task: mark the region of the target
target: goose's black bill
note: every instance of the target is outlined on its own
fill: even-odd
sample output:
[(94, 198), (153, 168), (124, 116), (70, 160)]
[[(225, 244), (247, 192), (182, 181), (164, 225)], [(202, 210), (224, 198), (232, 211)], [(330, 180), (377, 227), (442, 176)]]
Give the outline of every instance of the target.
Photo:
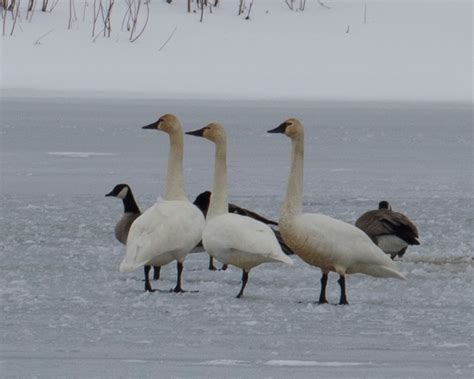
[(204, 133), (205, 128), (206, 129), (205, 127), (197, 130), (186, 132), (187, 135), (199, 136), (202, 137)]
[(142, 127), (142, 129), (157, 129), (157, 125), (158, 123), (156, 122), (154, 122), (150, 124)]
[(106, 194), (105, 196), (107, 197), (114, 196), (114, 192), (112, 189), (112, 191)]
[(266, 131), (269, 133), (282, 133), (284, 134), (288, 125), (290, 125), (286, 122), (284, 122), (277, 127), (273, 129)]

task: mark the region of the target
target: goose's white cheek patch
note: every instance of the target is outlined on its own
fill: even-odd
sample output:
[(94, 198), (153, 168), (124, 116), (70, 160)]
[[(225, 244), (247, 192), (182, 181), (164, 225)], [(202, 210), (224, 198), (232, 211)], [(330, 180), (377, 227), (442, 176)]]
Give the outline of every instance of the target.
[(128, 190), (127, 186), (126, 188), (125, 186), (117, 195), (118, 198), (123, 199), (127, 196)]

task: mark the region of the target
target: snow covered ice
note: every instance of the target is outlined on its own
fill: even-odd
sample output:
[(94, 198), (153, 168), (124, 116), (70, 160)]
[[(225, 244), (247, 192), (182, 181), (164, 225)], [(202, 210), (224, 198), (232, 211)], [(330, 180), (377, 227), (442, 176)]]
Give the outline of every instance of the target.
[[(141, 38), (132, 44), (118, 25), (127, 4), (116, 1), (112, 36), (91, 41), (91, 8), (67, 31), (68, 1), (59, 1), (53, 13), (37, 11), (31, 21), (21, 18), (13, 35), (0, 38), (1, 66), (0, 141), (1, 145), (0, 274), (0, 377), (133, 377), (392, 378), (473, 377), (473, 267), (472, 2), (467, 0), (446, 1), (324, 0), (331, 10), (308, 0), (305, 12), (290, 12), (283, 0), (255, 0), (250, 21), (236, 15), (237, 1), (226, 0), (199, 24), (199, 14), (186, 14), (183, 0), (152, 0), (149, 25)], [(140, 129), (165, 113), (176, 113), (187, 132), (213, 121), (222, 122), (228, 133), (229, 200), (275, 220), (285, 193), (290, 157), (290, 141), (265, 133), (290, 117), (298, 117), (306, 127), (304, 211), (319, 212), (351, 223), (384, 199), (415, 222), (420, 232), (421, 246), (411, 246), (398, 265), (407, 282), (353, 275), (347, 277), (349, 306), (318, 305), (321, 272), (294, 257), (294, 268), (270, 263), (253, 269), (243, 299), (236, 299), (242, 273), (233, 267), (225, 272), (208, 272), (206, 253), (191, 254), (185, 262), (183, 287), (198, 293), (144, 293), (143, 271), (123, 275), (117, 271), (125, 249), (114, 239), (114, 227), (123, 210), (120, 200), (104, 197), (117, 183), (130, 183), (142, 211), (163, 194), (168, 147), (167, 135)], [(185, 136), (185, 180), (189, 199), (212, 186), (214, 153), (208, 142)], [(174, 263), (162, 268), (162, 278), (152, 286), (166, 291), (175, 286), (176, 268)], [(336, 274), (329, 275), (328, 300), (336, 304), (340, 293)], [(176, 27), (176, 32), (163, 50), (159, 48)], [(79, 14), (85, 1), (76, 0)], [(367, 7), (367, 24), (363, 20), (364, 3)]]
[[(14, 376), (54, 376), (267, 377), (470, 377), (472, 373), (473, 320), (472, 203), (472, 126), (470, 105), (431, 104), (288, 102), (235, 102), (131, 100), (39, 99), (4, 98), (2, 114), (2, 192), (0, 270), (1, 320), (1, 371)], [(295, 267), (267, 264), (252, 270), (244, 298), (235, 300), (242, 272), (233, 268), (225, 272), (208, 272), (206, 254), (191, 254), (186, 261), (183, 287), (199, 293), (143, 293), (142, 270), (122, 275), (117, 270), (125, 249), (114, 239), (113, 228), (122, 211), (121, 201), (103, 196), (118, 182), (129, 182), (143, 210), (163, 192), (168, 145), (167, 136), (139, 128), (167, 111), (179, 114), (185, 131), (201, 127), (214, 118), (227, 127), (229, 144), (229, 184), (231, 201), (276, 219), (285, 189), (290, 152), (289, 142), (266, 135), (266, 131), (289, 116), (297, 115), (306, 126), (305, 211), (320, 212), (353, 223), (360, 214), (377, 206), (379, 199), (388, 199), (396, 210), (406, 213), (419, 227), (422, 245), (409, 248), (399, 267), (409, 281), (384, 280), (357, 275), (347, 277), (350, 306), (318, 305), (320, 271), (295, 258)], [(187, 189), (190, 199), (211, 186), (213, 153), (205, 141), (185, 138), (185, 162)], [(165, 290), (175, 286), (175, 264), (162, 268), (162, 279), (153, 286)], [(339, 288), (334, 273), (329, 280), (328, 301), (337, 303)]]

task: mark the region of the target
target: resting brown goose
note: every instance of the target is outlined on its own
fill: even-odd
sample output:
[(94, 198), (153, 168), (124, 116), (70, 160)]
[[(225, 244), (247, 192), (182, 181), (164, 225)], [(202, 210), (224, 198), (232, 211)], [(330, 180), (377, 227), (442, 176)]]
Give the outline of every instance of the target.
[[(262, 216), (257, 213), (241, 207), (231, 203), (228, 204), (229, 209), (229, 213), (233, 213), (238, 214), (244, 216), (250, 217), (256, 220), (264, 223), (268, 225), (278, 226), (277, 222), (266, 218)], [(204, 191), (198, 195), (194, 201), (194, 203), (203, 213), (206, 216), (209, 208), (211, 193), (210, 191)], [(279, 243), (281, 248), (286, 255), (293, 255), (294, 253), (284, 242), (279, 231), (272, 228), (273, 231)], [(210, 256), (209, 263), (209, 270), (216, 270), (213, 258), (214, 257)], [(227, 265), (224, 264), (220, 270), (227, 270)]]
[(387, 254), (393, 259), (397, 256), (402, 257), (406, 252), (408, 245), (419, 245), (419, 236), (417, 228), (404, 214), (393, 211), (390, 205), (386, 200), (379, 203), (379, 209), (366, 212), (356, 221), (355, 225), (366, 233), (372, 240), (376, 244)]
[[(117, 184), (112, 191), (105, 195), (108, 197), (114, 197), (122, 199), (124, 207), (124, 212), (121, 218), (117, 223), (114, 231), (116, 239), (123, 244), (126, 245), (127, 239), (131, 225), (141, 214), (141, 212), (135, 200), (130, 186), (126, 184)], [(159, 280), (161, 266), (154, 266), (154, 273), (153, 280)], [(145, 281), (147, 278), (150, 267), (146, 265), (145, 272)]]

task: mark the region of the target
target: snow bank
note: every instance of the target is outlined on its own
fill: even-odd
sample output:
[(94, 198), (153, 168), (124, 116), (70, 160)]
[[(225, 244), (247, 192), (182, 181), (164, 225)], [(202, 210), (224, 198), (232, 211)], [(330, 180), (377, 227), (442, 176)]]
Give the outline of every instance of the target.
[[(198, 13), (187, 14), (184, 1), (175, 1), (170, 5), (163, 1), (152, 1), (148, 27), (142, 37), (132, 44), (128, 40), (128, 33), (119, 30), (124, 12), (124, 2), (117, 2), (112, 19), (112, 36), (108, 39), (102, 37), (92, 42), (92, 4), (87, 8), (84, 22), (82, 15), (84, 1), (77, 0), (78, 19), (68, 31), (68, 1), (61, 1), (52, 13), (36, 12), (31, 22), (23, 20), (17, 27), (13, 37), (2, 37), (2, 92), (9, 95), (55, 95), (65, 92), (92, 96), (127, 97), (135, 95), (164, 98), (205, 98), (250, 99), (271, 98), (296, 99), (472, 101), (472, 40), (471, 35), (472, 5), (470, 1), (346, 1), (326, 0), (329, 10), (309, 0), (304, 12), (290, 11), (284, 1), (256, 0), (249, 20), (237, 15), (237, 1), (225, 1), (200, 23)], [(175, 32), (167, 44), (159, 51), (175, 28)], [(367, 4), (367, 17), (364, 23), (364, 4)], [(45, 35), (39, 42), (35, 44), (39, 37)]]

